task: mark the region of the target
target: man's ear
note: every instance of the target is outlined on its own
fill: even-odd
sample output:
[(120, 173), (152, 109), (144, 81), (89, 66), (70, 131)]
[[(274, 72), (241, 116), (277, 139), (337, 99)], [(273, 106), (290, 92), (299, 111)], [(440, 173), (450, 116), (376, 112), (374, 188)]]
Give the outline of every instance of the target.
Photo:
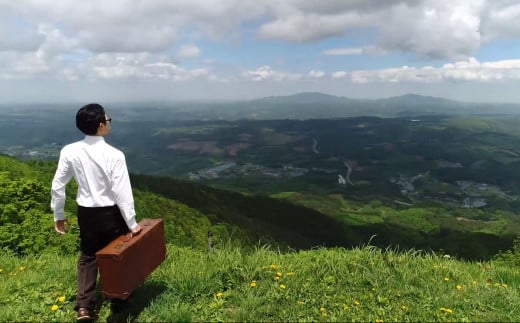
[(97, 129), (96, 134), (97, 135), (99, 135), (102, 130), (102, 125), (104, 124), (100, 122)]

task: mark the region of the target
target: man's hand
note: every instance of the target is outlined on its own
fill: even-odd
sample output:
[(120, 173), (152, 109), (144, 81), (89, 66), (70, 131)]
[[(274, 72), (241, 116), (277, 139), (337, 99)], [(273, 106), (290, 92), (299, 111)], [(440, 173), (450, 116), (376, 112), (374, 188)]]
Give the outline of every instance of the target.
[(131, 230), (132, 235), (135, 235), (139, 233), (142, 229), (140, 226), (141, 225), (137, 225), (136, 227)]
[(64, 234), (66, 233), (65, 222), (66, 224), (67, 220), (57, 220), (59, 221), (55, 221), (55, 231), (60, 234)]

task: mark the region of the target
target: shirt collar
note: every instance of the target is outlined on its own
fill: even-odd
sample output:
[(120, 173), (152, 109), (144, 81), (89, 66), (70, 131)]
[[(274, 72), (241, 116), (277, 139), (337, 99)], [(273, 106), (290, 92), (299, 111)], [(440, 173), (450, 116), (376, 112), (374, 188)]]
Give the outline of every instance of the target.
[(93, 144), (100, 142), (105, 142), (103, 137), (101, 136), (96, 136), (86, 135), (84, 140), (86, 143)]

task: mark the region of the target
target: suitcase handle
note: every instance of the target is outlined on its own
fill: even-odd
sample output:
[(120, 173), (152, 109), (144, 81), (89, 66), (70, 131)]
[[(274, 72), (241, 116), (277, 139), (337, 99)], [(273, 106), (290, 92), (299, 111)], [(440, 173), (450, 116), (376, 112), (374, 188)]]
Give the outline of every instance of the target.
[[(126, 237), (121, 241), (125, 243), (129, 241), (134, 237), (142, 232), (143, 231), (142, 229), (136, 233), (129, 232), (126, 236)], [(141, 227), (146, 227), (150, 225), (149, 221), (143, 221), (140, 224)]]
[(129, 241), (134, 237), (138, 235), (143, 230), (140, 230), (140, 231), (136, 233), (131, 233), (133, 232), (128, 233), (122, 241), (123, 242), (125, 243)]

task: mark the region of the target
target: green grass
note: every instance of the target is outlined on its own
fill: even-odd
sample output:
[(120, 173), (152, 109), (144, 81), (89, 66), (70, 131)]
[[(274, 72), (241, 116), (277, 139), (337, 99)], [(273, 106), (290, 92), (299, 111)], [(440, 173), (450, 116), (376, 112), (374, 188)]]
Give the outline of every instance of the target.
[[(491, 262), (483, 263), (459, 261), (416, 251), (381, 250), (373, 247), (364, 247), (351, 250), (339, 249), (320, 249), (287, 253), (283, 254), (266, 248), (260, 248), (250, 253), (235, 247), (228, 247), (208, 253), (203, 251), (169, 245), (167, 259), (132, 296), (127, 303), (112, 312), (109, 302), (100, 297), (99, 322), (215, 321), (372, 321), (397, 322), (406, 321), (516, 321), (520, 315), (520, 273), (516, 269)], [(76, 256), (49, 254), (20, 258), (5, 253), (0, 256), (0, 321), (75, 321), (74, 303), (75, 295)]]

